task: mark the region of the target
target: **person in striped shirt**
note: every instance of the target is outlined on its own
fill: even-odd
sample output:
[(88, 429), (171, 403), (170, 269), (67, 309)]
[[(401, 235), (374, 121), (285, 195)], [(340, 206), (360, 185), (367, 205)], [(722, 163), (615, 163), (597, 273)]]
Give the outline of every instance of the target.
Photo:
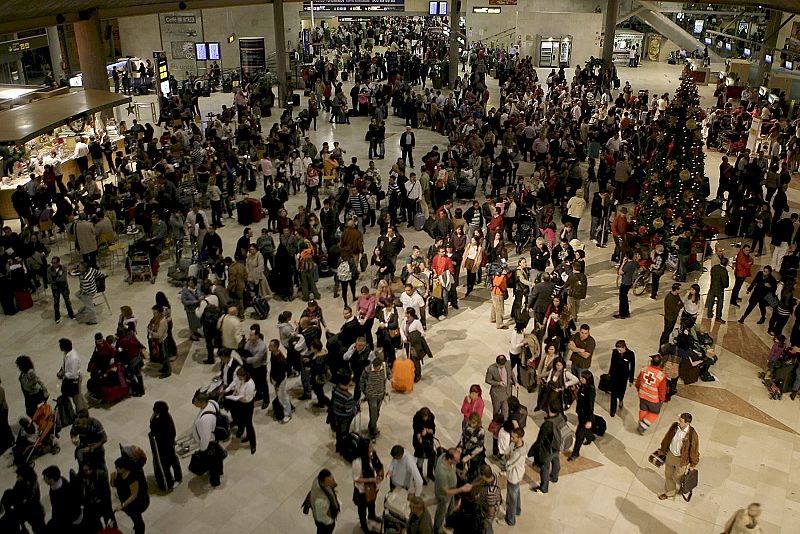
[(77, 296), (84, 306), (77, 313), (86, 317), (86, 325), (92, 325), (97, 324), (97, 319), (93, 300), (94, 296), (98, 292), (97, 281), (103, 275), (100, 271), (93, 267), (89, 267), (86, 263), (82, 263), (80, 267), (80, 287)]

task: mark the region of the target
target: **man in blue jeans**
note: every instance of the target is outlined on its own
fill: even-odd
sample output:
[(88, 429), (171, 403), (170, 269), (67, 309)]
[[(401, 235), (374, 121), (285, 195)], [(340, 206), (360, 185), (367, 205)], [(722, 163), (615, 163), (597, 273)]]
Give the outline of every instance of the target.
[(470, 483), (459, 487), (457, 477), (455, 466), (460, 462), (460, 450), (456, 448), (451, 448), (439, 456), (436, 462), (435, 473), (435, 485), (436, 507), (433, 531), (436, 534), (441, 534), (443, 526), (448, 516), (453, 512), (455, 495), (470, 492), (472, 487)]
[(525, 466), (526, 454), (523, 441), (524, 431), (522, 428), (515, 428), (511, 434), (511, 443), (512, 447), (506, 456), (505, 470), (507, 481), (506, 510), (505, 522), (511, 526), (515, 525), (516, 517), (521, 514), (520, 489), (520, 485), (525, 473)]
[(619, 270), (620, 279), (619, 294), (619, 312), (612, 317), (620, 319), (630, 318), (630, 311), (628, 294), (634, 282), (634, 280), (639, 264), (633, 257), (632, 253), (628, 251)]
[(532, 451), (537, 463), (540, 467), (540, 484), (531, 488), (531, 491), (544, 493), (548, 493), (550, 482), (557, 483), (560, 470), (560, 438), (557, 432), (556, 424), (556, 419), (561, 416), (555, 413), (552, 407), (547, 404), (546, 407), (547, 416), (539, 430), (536, 441), (532, 447)]

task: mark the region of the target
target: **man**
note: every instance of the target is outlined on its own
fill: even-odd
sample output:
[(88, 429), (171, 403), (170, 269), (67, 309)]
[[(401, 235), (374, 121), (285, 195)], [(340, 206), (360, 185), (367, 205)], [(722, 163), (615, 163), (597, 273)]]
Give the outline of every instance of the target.
[(666, 398), (667, 382), (665, 372), (661, 369), (662, 361), (661, 355), (657, 354), (652, 356), (650, 365), (642, 368), (636, 380), (636, 386), (640, 401), (638, 433), (643, 435), (649, 427), (656, 421)]
[(45, 468), (42, 473), (43, 480), (49, 487), (49, 493), (51, 508), (51, 518), (47, 524), (47, 532), (70, 534), (81, 532), (80, 524), (82, 519), (82, 508), (81, 503), (82, 493), (78, 488), (74, 488), (70, 482), (62, 476), (58, 467), (53, 465)]
[(632, 252), (628, 251), (625, 255), (623, 262), (619, 269), (618, 273), (621, 277), (619, 291), (619, 309), (618, 313), (613, 315), (614, 318), (620, 319), (625, 319), (630, 317), (630, 308), (628, 294), (633, 285), (635, 276), (638, 269), (638, 262), (634, 261)]
[(541, 327), (544, 322), (545, 315), (552, 302), (555, 284), (551, 279), (551, 274), (547, 272), (543, 272), (540, 283), (535, 284), (529, 298), (529, 306), (533, 311), (536, 326)]
[(659, 348), (665, 344), (669, 343), (671, 334), (677, 321), (684, 304), (680, 295), (681, 284), (676, 282), (672, 284), (671, 290), (664, 299), (664, 328), (659, 341)]
[(73, 157), (81, 173), (85, 174), (89, 167), (88, 163), (89, 149), (85, 138), (79, 137), (76, 142)]
[(392, 460), (389, 466), (387, 477), (390, 482), (390, 490), (399, 487), (409, 491), (413, 480), (415, 493), (418, 498), (421, 494), (423, 486), (423, 480), (415, 461), (411, 454), (400, 445), (394, 445), (390, 452)]
[(691, 413), (682, 413), (676, 422), (672, 424), (662, 440), (660, 448), (661, 453), (666, 454), (665, 467), (665, 491), (657, 496), (661, 501), (670, 498), (674, 498), (684, 476), (688, 470), (695, 469), (699, 461), (699, 438), (697, 433), (691, 425), (692, 417)]
[(107, 436), (103, 426), (97, 419), (89, 416), (89, 412), (85, 408), (77, 411), (75, 423), (71, 426), (70, 435), (72, 440), (76, 445), (75, 456), (80, 467), (86, 464), (91, 465), (94, 469), (102, 471), (107, 471), (105, 458), (105, 451), (104, 446), (107, 441)]
[(548, 493), (550, 482), (557, 483), (560, 470), (560, 440), (556, 428), (556, 419), (563, 416), (556, 414), (549, 403), (545, 403), (546, 417), (539, 430), (536, 440), (528, 452), (528, 456), (533, 456), (535, 462), (540, 468), (540, 485), (531, 487), (531, 491), (544, 493)]
[(306, 502), (303, 505), (303, 510), (306, 515), (310, 509), (313, 513), (313, 517), (317, 530), (317, 534), (332, 534), (335, 528), (337, 518), (341, 507), (335, 489), (337, 485), (331, 472), (327, 469), (322, 469), (312, 484), (312, 488), (306, 498)]
[(507, 482), (506, 507), (506, 514), (505, 521), (510, 526), (514, 526), (516, 521), (516, 517), (521, 514), (520, 485), (525, 473), (526, 452), (524, 448), (524, 429), (520, 428), (515, 428), (511, 433), (511, 447), (509, 451), (506, 455), (504, 472), (505, 471)]
[(497, 355), (496, 362), (487, 368), (485, 379), (486, 383), (490, 385), (490, 395), (492, 403), (492, 412), (494, 416), (502, 414), (504, 421), (508, 416), (508, 399), (512, 394), (512, 388), (516, 383), (513, 375), (511, 366), (505, 355)]
[(781, 268), (783, 259), (787, 253), (794, 230), (793, 224), (790, 218), (786, 217), (781, 217), (773, 224), (772, 231), (772, 238), (771, 243), (774, 247), (770, 265), (771, 265), (774, 271), (779, 272)]
[(98, 246), (97, 243), (97, 236), (95, 232), (95, 227), (91, 221), (82, 218), (75, 223), (74, 229), (76, 249), (80, 252), (84, 263), (92, 267), (98, 267), (96, 262)]
[(414, 225), (414, 217), (420, 209), (420, 203), (422, 199), (423, 190), (422, 185), (417, 179), (417, 174), (412, 172), (409, 176), (409, 180), (404, 184), (405, 192), (406, 219), (408, 228), (412, 228)]
[(389, 263), (389, 272), (394, 279), (397, 257), (399, 254), (405, 247), (404, 239), (397, 233), (394, 225), (389, 225), (386, 229), (385, 235), (379, 237), (376, 246), (381, 249), (383, 255)]
[(718, 256), (719, 263), (713, 266), (710, 271), (711, 281), (706, 303), (707, 311), (707, 317), (711, 319), (716, 300), (716, 317), (715, 321), (722, 324), (726, 322), (722, 319), (722, 315), (724, 299), (724, 291), (729, 285), (729, 275), (727, 271), (728, 258), (723, 256)]
[(308, 301), (311, 295), (316, 299), (320, 299), (321, 295), (316, 285), (314, 277), (316, 264), (314, 256), (314, 248), (306, 240), (301, 246), (298, 256), (299, 278), (302, 295), (303, 300)]
[(568, 219), (572, 222), (573, 230), (572, 238), (576, 238), (580, 221), (587, 205), (587, 203), (583, 196), (583, 189), (577, 189), (572, 198), (570, 198), (566, 205)]
[(382, 355), (378, 354), (372, 361), (372, 365), (366, 368), (360, 376), (360, 390), (363, 391), (369, 408), (369, 422), (368, 427), (369, 437), (373, 439), (377, 438), (379, 431), (377, 425), (380, 414), (381, 405), (386, 395), (387, 372)]
[(61, 388), (61, 393), (64, 397), (72, 399), (76, 410), (86, 409), (86, 403), (81, 392), (81, 365), (80, 358), (77, 353), (73, 348), (72, 340), (66, 338), (62, 338), (58, 340), (59, 348), (63, 354), (62, 365), (56, 376), (62, 381)]
[(60, 257), (54, 256), (51, 260), (51, 264), (47, 270), (47, 282), (51, 289), (54, 309), (54, 319), (56, 324), (61, 324), (60, 301), (63, 298), (69, 318), (74, 320), (75, 317), (69, 296), (70, 293), (66, 271), (61, 263)]
[(734, 274), (735, 280), (734, 286), (732, 290), (730, 302), (732, 306), (739, 307), (739, 293), (746, 279), (752, 276), (752, 268), (754, 261), (751, 255), (751, 245), (744, 244), (738, 253), (735, 262)]
[(276, 392), (277, 401), (283, 409), (284, 417), (280, 420), (281, 424), (286, 424), (291, 420), (292, 414), (292, 405), (287, 390), (287, 380), (289, 369), (289, 365), (287, 360), (280, 348), (280, 341), (277, 339), (272, 339), (269, 343), (268, 347), (270, 354), (270, 368), (269, 377), (272, 382)]
[(436, 499), (436, 509), (434, 519), (433, 530), (434, 534), (441, 534), (443, 526), (446, 520), (453, 512), (455, 495), (466, 493), (471, 491), (471, 484), (468, 483), (459, 487), (457, 478), (456, 467), (460, 461), (461, 451), (457, 448), (450, 448), (439, 456), (436, 461), (435, 474), (435, 484), (434, 491)]
[(617, 262), (627, 247), (627, 230), (628, 226), (627, 215), (627, 208), (623, 206), (619, 208), (617, 214), (612, 221), (611, 226), (612, 236), (616, 245), (612, 256), (612, 261)]
[(685, 282), (687, 274), (687, 265), (688, 259), (691, 253), (692, 243), (689, 229), (683, 231), (675, 241), (675, 246), (677, 250), (678, 262), (677, 271), (675, 275), (675, 280), (681, 282)]
[(583, 272), (581, 265), (578, 263), (573, 263), (572, 268), (572, 272), (569, 276), (565, 284), (565, 288), (568, 296), (568, 307), (572, 315), (573, 320), (577, 322), (582, 299), (583, 300), (587, 297), (588, 281), (587, 277)]
[(214, 357), (214, 350), (218, 344), (218, 329), (217, 324), (220, 317), (220, 304), (219, 297), (213, 293), (213, 289), (211, 285), (204, 284), (202, 287), (203, 298), (199, 301), (194, 313), (201, 323), (207, 351), (207, 356), (203, 363), (214, 365), (215, 362)]
[(411, 308), (416, 312), (416, 316), (419, 317), (424, 326), (426, 322), (425, 317), (425, 299), (414, 288), (412, 284), (409, 283), (405, 285), (405, 291), (401, 293), (399, 298), (402, 308), (404, 317), (407, 309)]
[(219, 318), (217, 324), (217, 328), (220, 333), (221, 347), (231, 350), (236, 350), (241, 342), (244, 338), (242, 331), (241, 321), (238, 316), (238, 307), (232, 306), (227, 309), (227, 313)]
[(401, 157), (404, 163), (408, 160), (408, 164), (412, 169), (414, 168), (413, 149), (415, 146), (415, 135), (412, 130), (411, 126), (407, 126), (405, 132), (401, 134), (399, 142), (401, 150)]
[[(375, 359), (375, 354), (368, 345), (364, 336), (360, 336), (353, 345), (350, 346), (343, 356), (344, 361), (349, 363), (353, 376), (360, 378), (369, 364)], [(361, 380), (359, 379), (355, 384), (353, 397), (357, 403), (360, 403), (361, 397)]]
[(477, 497), (477, 519), (476, 523), (479, 527), (479, 531), (488, 534), (493, 534), (493, 523), (497, 514), (498, 509), (502, 499), (498, 476), (494, 474), (493, 469), (485, 463), (478, 468), (478, 478), (472, 485), (473, 489), (479, 488), (480, 492)]
[(244, 350), (242, 354), (245, 367), (254, 381), (256, 388), (255, 400), (262, 400), (261, 408), (266, 409), (269, 405), (269, 389), (267, 379), (267, 354), (268, 348), (260, 333), (260, 326), (254, 323), (250, 328), (248, 338), (244, 346)]
[(239, 261), (243, 261), (246, 259), (253, 234), (253, 230), (249, 227), (244, 228), (242, 236), (237, 240), (236, 248), (234, 254), (234, 260)]
[(220, 408), (216, 401), (210, 400), (207, 393), (199, 391), (194, 394), (192, 404), (201, 410), (196, 417), (193, 425), (192, 436), (198, 445), (198, 453), (204, 455), (209, 475), (209, 481), (211, 488), (219, 487), (221, 483), (220, 477), (223, 473), (223, 460), (222, 451), (216, 441), (215, 432), (217, 417), (220, 413)]
[(579, 332), (572, 335), (567, 347), (571, 352), (570, 360), (572, 364), (571, 371), (576, 377), (580, 377), (583, 371), (590, 369), (592, 361), (593, 354), (596, 347), (596, 341), (590, 334), (590, 328), (588, 324), (581, 324)]
[[(454, 283), (455, 268), (452, 260), (446, 253), (444, 245), (438, 247), (438, 251), (431, 261), (431, 267), (433, 276), (432, 285), (436, 283), (441, 284), (441, 298), (443, 302), (443, 313), (438, 320), (444, 320), (448, 315), (449, 293), (450, 286)], [(457, 304), (453, 304), (457, 309)]]
[(431, 534), (435, 532), (433, 522), (429, 513), (425, 506), (423, 499), (414, 496), (409, 498), (410, 506), (410, 513), (406, 532), (409, 534)]
[(508, 265), (504, 263), (500, 272), (492, 276), (491, 285), (491, 296), (490, 323), (496, 323), (496, 329), (506, 329), (509, 327), (504, 324), (504, 305), (508, 292), (507, 284), (509, 275)]

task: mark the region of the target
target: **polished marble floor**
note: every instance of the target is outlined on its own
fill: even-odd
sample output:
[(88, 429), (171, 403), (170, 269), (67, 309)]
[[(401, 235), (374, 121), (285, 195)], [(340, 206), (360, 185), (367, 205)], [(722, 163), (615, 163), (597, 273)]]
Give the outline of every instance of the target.
[[(725, 308), (726, 325), (712, 327), (720, 360), (713, 370), (719, 381), (684, 387), (645, 436), (636, 433), (635, 392), (628, 392), (626, 407), (615, 419), (608, 416), (608, 397), (600, 392), (596, 411), (608, 420), (608, 434), (582, 450), (583, 458), (575, 465), (564, 464), (564, 474), (548, 495), (534, 494), (524, 489), (517, 531), (552, 533), (642, 533), (655, 534), (718, 533), (733, 511), (755, 500), (764, 504), (765, 533), (795, 533), (800, 516), (800, 482), (790, 474), (800, 469), (800, 413), (793, 402), (769, 400), (755, 373), (771, 339), (752, 317), (743, 327), (735, 321), (741, 310)], [(350, 467), (333, 453), (333, 439), (322, 414), (313, 410), (310, 402), (295, 401), (297, 412), (291, 423), (282, 426), (261, 410), (254, 416), (259, 443), (255, 457), (235, 439), (229, 443), (222, 488), (208, 492), (205, 480), (189, 476), (169, 495), (155, 493), (145, 518), (150, 534), (216, 534), (223, 528), (233, 532), (313, 533), (313, 522), (299, 511), (301, 503), (319, 469), (329, 467), (337, 478), (343, 510), (335, 532), (360, 533), (351, 494)], [(426, 405), (437, 415), (437, 435), (445, 447), (456, 443), (460, 433), (460, 403), (471, 383), (483, 383), (485, 370), (498, 354), (508, 351), (509, 330), (496, 330), (489, 322), (488, 292), (480, 290), (442, 323), (431, 319), (428, 336), (435, 358), (424, 363), (424, 378), (409, 395), (392, 394), (382, 410), (377, 451), (386, 462), (392, 444), (410, 445), (412, 414)], [(54, 326), (49, 296), (39, 293), (34, 308), (12, 317), (0, 316), (3, 345), (0, 374), (9, 399), (12, 421), (24, 412), (12, 360), (19, 354), (29, 354), (51, 391), (57, 391), (56, 373), (62, 360), (56, 342), (61, 336), (71, 338), (86, 365), (94, 332), (113, 333), (118, 307), (127, 304), (146, 322), (156, 291), (165, 290), (176, 310), (180, 310), (178, 291), (161, 277), (156, 284), (123, 284), (119, 269), (109, 281), (108, 297), (114, 313), (98, 308), (98, 326), (87, 327), (68, 321)], [(146, 434), (153, 401), (168, 401), (180, 433), (187, 433), (196, 412), (190, 402), (193, 391), (210, 380), (214, 370), (201, 364), (203, 344), (187, 342), (186, 317), (179, 311), (175, 313), (176, 333), (188, 355), (179, 373), (161, 381), (153, 375), (146, 377), (147, 395), (92, 412), (105, 426), (109, 436), (106, 456), (113, 461), (119, 444), (147, 445)], [(592, 369), (596, 376), (606, 371), (614, 341), (624, 337), (642, 365), (655, 348), (662, 323), (662, 302), (632, 296), (632, 318), (623, 321), (612, 319), (617, 303), (614, 272), (609, 261), (610, 249), (599, 249), (590, 244), (587, 248), (590, 276), (588, 296), (580, 320), (590, 324), (598, 345)], [(664, 477), (647, 460), (671, 422), (683, 411), (691, 412), (700, 438), (700, 484), (691, 503), (658, 500)], [(365, 118), (354, 119), (351, 127), (328, 124), (324, 114), (311, 138), (317, 143), (336, 140), (366, 167)], [(621, 69), (620, 78), (656, 93), (675, 89), (680, 68), (648, 64), (638, 69)], [(335, 331), (341, 323), (341, 301), (333, 298), (330, 278), (320, 284), (326, 321)], [(390, 117), (387, 130), (387, 158), (377, 163), (384, 175), (400, 152), (396, 142), (403, 123)], [(62, 453), (37, 459), (37, 471), (52, 463), (65, 470), (74, 466), (73, 449), (66, 434), (61, 437)], [(271, 318), (260, 322), (267, 338), (276, 337), (276, 317), (284, 308), (298, 314), (303, 304), (273, 302)], [(421, 129), (416, 133), (419, 156), (433, 144), (445, 145), (444, 138)], [(228, 255), (242, 228), (231, 219), (221, 232)], [(0, 470), (0, 489), (9, 488), (14, 476), (6, 457)], [(229, 94), (201, 100), (204, 113), (229, 102)], [(707, 173), (715, 186), (719, 154), (708, 154)], [(430, 243), (425, 234), (405, 231), (406, 245)], [(529, 422), (526, 443), (532, 443), (542, 416), (536, 414)], [(705, 103), (710, 102), (712, 88), (700, 88)], [(800, 207), (800, 193), (789, 194), (794, 208)], [(522, 392), (522, 402), (532, 407), (534, 396)], [(130, 521), (121, 515), (122, 531), (130, 532)], [(494, 525), (496, 533), (513, 531), (502, 523)], [(378, 235), (372, 229), (365, 240), (372, 245)], [(698, 282), (707, 289), (709, 275), (702, 275)], [(432, 487), (422, 495), (432, 505)], [(56, 249), (65, 256), (68, 247), (62, 242)], [(580, 228), (580, 237), (587, 243), (587, 228)], [(289, 201), (292, 213), (299, 200), (299, 196)]]

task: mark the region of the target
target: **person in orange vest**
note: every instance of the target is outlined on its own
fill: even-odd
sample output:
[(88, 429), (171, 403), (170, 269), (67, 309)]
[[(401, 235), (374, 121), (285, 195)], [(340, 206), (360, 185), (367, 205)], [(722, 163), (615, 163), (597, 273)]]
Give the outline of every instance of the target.
[(667, 384), (666, 376), (664, 372), (661, 368), (662, 362), (661, 354), (656, 354), (651, 357), (651, 362), (649, 366), (642, 368), (636, 380), (636, 385), (640, 401), (638, 433), (643, 434), (656, 420), (661, 410), (662, 405), (666, 398)]
[(508, 291), (507, 282), (509, 274), (508, 266), (504, 263), (502, 267), (502, 271), (492, 276), (491, 285), (491, 298), (490, 323), (496, 323), (496, 329), (506, 329), (509, 327), (504, 324), (504, 302), (508, 295)]

